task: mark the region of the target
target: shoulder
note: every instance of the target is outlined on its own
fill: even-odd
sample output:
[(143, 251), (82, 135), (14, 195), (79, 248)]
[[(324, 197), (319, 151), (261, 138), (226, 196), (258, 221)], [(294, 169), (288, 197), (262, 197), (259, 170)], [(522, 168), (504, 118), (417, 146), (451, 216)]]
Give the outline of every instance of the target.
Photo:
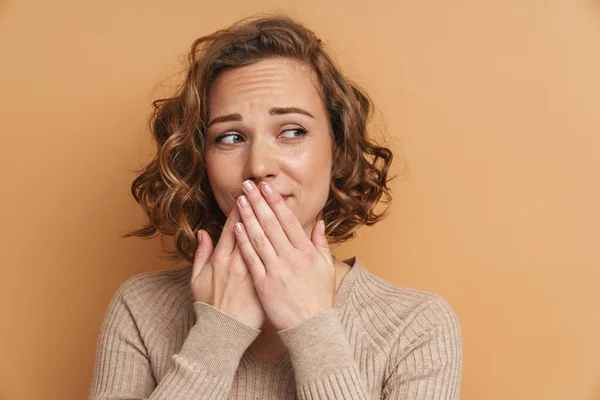
[(386, 280), (366, 270), (360, 281), (363, 287), (365, 299), (369, 300), (366, 304), (369, 306), (384, 309), (400, 316), (406, 317), (421, 314), (433, 314), (439, 318), (450, 319), (457, 322), (458, 318), (456, 312), (446, 299), (438, 294), (422, 290), (401, 286)]
[(444, 398), (458, 398), (462, 369), (462, 347), (461, 330), (456, 312), (445, 298), (436, 293), (401, 286), (388, 281), (369, 272), (362, 276), (364, 296), (371, 299), (367, 308), (372, 308), (371, 315), (377, 313), (378, 319), (382, 321), (376, 323), (387, 326), (381, 342), (386, 354), (386, 360), (384, 376), (384, 398), (395, 398), (400, 392), (416, 390), (424, 385), (428, 385)]
[(151, 297), (159, 296), (166, 293), (174, 291), (176, 292), (189, 285), (189, 281), (191, 274), (191, 266), (181, 268), (172, 270), (155, 271), (139, 273), (127, 279), (118, 289), (116, 293), (124, 297), (129, 298), (147, 299)]
[(110, 308), (119, 307), (126, 310), (140, 325), (144, 323), (160, 321), (166, 318), (171, 319), (181, 312), (187, 312), (193, 302), (193, 298), (189, 284), (192, 267), (187, 267), (171, 270), (146, 272), (137, 274), (129, 278), (118, 288), (113, 297)]
[(357, 281), (357, 286), (353, 292), (351, 303), (364, 323), (385, 328), (376, 330), (383, 333), (384, 342), (391, 344), (400, 340), (400, 345), (407, 345), (429, 339), (436, 336), (445, 338), (455, 346), (460, 346), (460, 326), (457, 314), (448, 301), (440, 295), (426, 291), (400, 286), (384, 279), (366, 270)]

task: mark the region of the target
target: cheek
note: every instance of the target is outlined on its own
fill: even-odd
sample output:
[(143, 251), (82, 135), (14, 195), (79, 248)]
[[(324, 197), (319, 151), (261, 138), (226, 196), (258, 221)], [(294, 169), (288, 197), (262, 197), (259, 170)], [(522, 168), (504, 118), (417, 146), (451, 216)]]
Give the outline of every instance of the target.
[(314, 163), (316, 172), (319, 176), (319, 181), (325, 181), (329, 183), (332, 167), (332, 155), (330, 142), (319, 147), (319, 151), (314, 153), (315, 155), (313, 158), (312, 163)]
[(217, 202), (222, 211), (227, 215), (231, 206), (231, 194), (234, 190), (237, 183), (231, 162), (223, 157), (217, 155), (207, 156), (206, 160), (207, 176), (214, 195)]
[(317, 202), (326, 201), (328, 196), (331, 176), (331, 169), (332, 161), (331, 154), (325, 146), (315, 148), (308, 152), (302, 157), (296, 160), (294, 167), (304, 186), (310, 193), (310, 197)]

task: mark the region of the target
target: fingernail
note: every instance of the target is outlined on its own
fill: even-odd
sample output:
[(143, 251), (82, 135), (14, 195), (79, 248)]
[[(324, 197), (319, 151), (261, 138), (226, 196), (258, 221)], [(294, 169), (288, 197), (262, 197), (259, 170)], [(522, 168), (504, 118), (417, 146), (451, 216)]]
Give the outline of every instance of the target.
[(325, 227), (324, 220), (321, 220), (320, 223), (320, 229), (322, 234), (326, 233), (325, 232)]
[(246, 191), (250, 192), (254, 190), (254, 188), (252, 182), (248, 180), (247, 180), (243, 182), (243, 186), (246, 190)]
[(247, 198), (243, 195), (238, 198), (238, 201), (241, 207), (246, 207), (248, 204)]
[(244, 229), (242, 223), (236, 223), (234, 227), (235, 229), (238, 233), (242, 233)]
[(262, 186), (262, 190), (266, 195), (270, 195), (272, 193), (272, 189), (269, 184), (265, 183), (264, 182)]

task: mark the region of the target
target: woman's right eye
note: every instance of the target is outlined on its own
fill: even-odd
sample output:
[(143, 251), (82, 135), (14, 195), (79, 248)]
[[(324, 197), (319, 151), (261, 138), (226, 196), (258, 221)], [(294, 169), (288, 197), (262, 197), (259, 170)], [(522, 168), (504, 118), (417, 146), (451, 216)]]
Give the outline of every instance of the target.
[(225, 134), (216, 138), (215, 140), (217, 143), (230, 144), (240, 143), (243, 139), (241, 135), (237, 134)]

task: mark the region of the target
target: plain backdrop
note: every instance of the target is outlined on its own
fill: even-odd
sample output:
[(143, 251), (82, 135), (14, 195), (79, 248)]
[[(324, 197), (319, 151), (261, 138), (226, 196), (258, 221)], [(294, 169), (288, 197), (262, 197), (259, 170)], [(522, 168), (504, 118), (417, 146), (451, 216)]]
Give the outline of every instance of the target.
[(62, 0), (48, 1), (0, 0), (0, 146), (2, 274), (0, 278), (0, 399), (81, 399), (87, 396), (92, 374), (98, 334), (110, 297), (127, 278), (139, 272), (185, 267), (162, 258), (161, 240), (121, 239), (120, 234), (142, 225), (144, 215), (129, 193), (134, 172), (151, 159), (154, 148), (147, 129), (151, 101), (171, 92), (181, 78), (182, 62), (194, 39), (257, 12), (285, 12), (305, 23), (324, 40), (347, 73), (370, 93), (377, 107), (373, 128), (386, 131), (396, 155), (394, 171), (402, 175), (391, 183), (394, 199), (387, 220), (361, 231), (356, 239), (334, 250), (339, 257), (359, 256), (370, 271), (396, 284), (439, 293), (453, 305), (460, 319), (464, 343), (462, 400), (538, 399), (551, 400), (600, 399), (600, 178), (600, 3), (596, 0), (539, 0), (251, 1), (120, 0), (88, 1)]

